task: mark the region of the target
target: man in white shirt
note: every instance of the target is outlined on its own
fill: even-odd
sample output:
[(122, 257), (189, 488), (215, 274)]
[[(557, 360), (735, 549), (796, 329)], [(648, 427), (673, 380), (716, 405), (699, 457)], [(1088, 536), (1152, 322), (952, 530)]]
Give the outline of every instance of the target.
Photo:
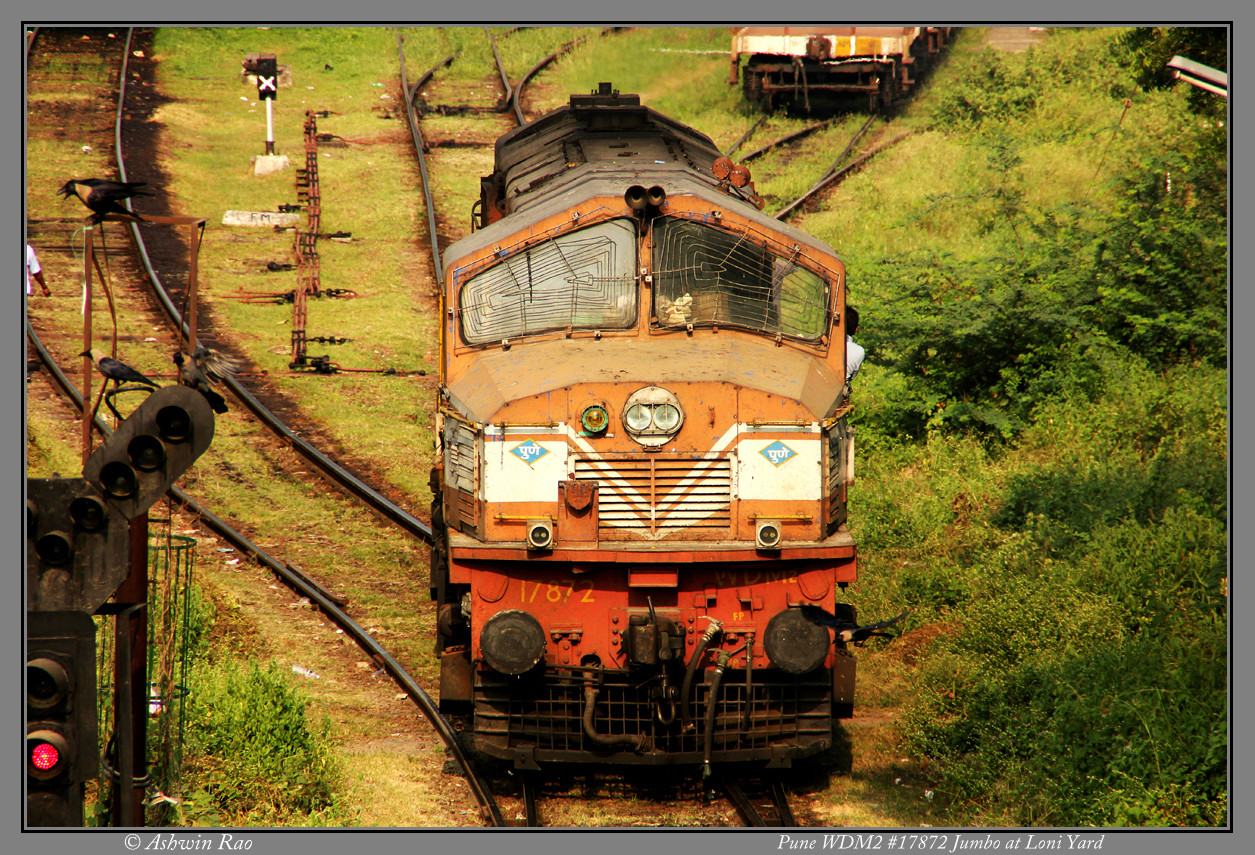
[(851, 336), (858, 331), (859, 317), (858, 311), (854, 308), (847, 305), (845, 322), (846, 340), (846, 371), (845, 394), (848, 398), (851, 384), (861, 368), (865, 355), (865, 349), (854, 341)]
[(27, 243), (26, 248), (26, 295), (32, 295), (32, 277), (38, 282), (42, 290), (44, 296), (51, 296), (51, 292), (45, 282), (42, 272), (42, 268), (32, 247)]

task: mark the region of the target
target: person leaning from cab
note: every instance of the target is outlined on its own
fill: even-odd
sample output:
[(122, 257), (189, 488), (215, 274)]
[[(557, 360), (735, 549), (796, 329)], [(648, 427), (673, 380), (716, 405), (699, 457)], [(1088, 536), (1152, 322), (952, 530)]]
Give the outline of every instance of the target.
[(853, 340), (852, 335), (858, 331), (859, 315), (857, 309), (847, 305), (845, 323), (846, 361), (846, 374), (844, 390), (844, 396), (848, 398), (850, 394), (852, 382), (860, 371), (865, 355), (865, 349)]

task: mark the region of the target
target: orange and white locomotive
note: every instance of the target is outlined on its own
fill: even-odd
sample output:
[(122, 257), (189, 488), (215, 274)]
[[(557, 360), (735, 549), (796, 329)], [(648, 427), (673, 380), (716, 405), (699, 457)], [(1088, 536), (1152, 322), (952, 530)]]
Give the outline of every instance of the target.
[(841, 589), (856, 579), (856, 547), (846, 527), (846, 491), (854, 473), (845, 389), (845, 269), (831, 247), (761, 213), (746, 171), (723, 158), (709, 138), (604, 85), (498, 140), (493, 174), (482, 180), (476, 231), (447, 250), (444, 263), (439, 437), (431, 592), (437, 601), (442, 707), (472, 710), (474, 746), (525, 769), (566, 762), (646, 764), (758, 762), (780, 767), (831, 745), (834, 719), (852, 714), (855, 662), (845, 643), (807, 615), (810, 605), (854, 626), (853, 609), (838, 602)]

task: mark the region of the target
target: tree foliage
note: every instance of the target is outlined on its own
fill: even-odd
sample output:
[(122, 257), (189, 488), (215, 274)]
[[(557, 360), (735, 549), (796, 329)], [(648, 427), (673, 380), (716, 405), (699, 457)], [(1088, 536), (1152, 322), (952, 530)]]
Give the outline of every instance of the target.
[(905, 218), (904, 227), (927, 230), (940, 209), (961, 212), (966, 231), (979, 239), (852, 263), (851, 279), (877, 281), (886, 295), (883, 303), (864, 307), (863, 333), (874, 361), (901, 375), (888, 411), (869, 416), (882, 430), (919, 435), (925, 429), (969, 430), (1010, 439), (1030, 423), (1033, 409), (1063, 388), (1084, 386), (1094, 374), (1095, 348), (1128, 350), (1160, 368), (1200, 361), (1223, 367), (1228, 355), (1227, 133), (1222, 122), (1166, 112), (1158, 144), (1149, 147), (1121, 137), (1121, 127), (1069, 130), (1073, 138), (1091, 135), (1101, 156), (1086, 198), (1051, 200), (1035, 190), (1039, 177), (1028, 170), (1029, 153), (1054, 145), (1042, 123), (1031, 121), (1033, 110), (1049, 111), (1041, 93), (1079, 81), (1090, 99), (1096, 85), (1072, 66), (1093, 59), (1115, 74), (1120, 68), (1109, 58), (1028, 57), (1016, 70), (990, 50), (949, 83), (932, 113), (944, 132), (969, 149), (973, 183), (963, 196), (935, 193), (918, 212)]
[[(1230, 31), (1228, 27), (1142, 27), (1133, 29), (1121, 38), (1119, 46), (1126, 51), (1137, 74), (1137, 82), (1140, 87), (1149, 91), (1180, 85), (1166, 64), (1176, 55), (1227, 73)], [(1225, 110), (1225, 100), (1205, 90), (1197, 89), (1188, 94), (1191, 108), (1198, 113), (1222, 117)]]
[[(867, 460), (852, 517), (869, 562), (870, 600), (887, 612), (910, 605), (913, 617), (901, 640), (911, 645), (916, 683), (904, 723), (907, 744), (959, 824), (1166, 826), (1217, 826), (1227, 822), (1228, 434), (1228, 141), (1225, 123), (1187, 108), (1183, 90), (1138, 91), (1139, 74), (1176, 53), (1213, 65), (1186, 33), (1130, 32), (1112, 52), (1113, 34), (1077, 31), (1019, 59), (963, 56), (934, 102), (934, 150), (961, 164), (961, 180), (931, 179), (913, 207), (888, 227), (918, 236), (882, 254), (851, 253), (849, 280), (870, 283), (876, 298), (860, 296), (861, 340), (869, 349), (856, 415)], [(1080, 166), (1058, 156), (1056, 146), (1078, 155)]]

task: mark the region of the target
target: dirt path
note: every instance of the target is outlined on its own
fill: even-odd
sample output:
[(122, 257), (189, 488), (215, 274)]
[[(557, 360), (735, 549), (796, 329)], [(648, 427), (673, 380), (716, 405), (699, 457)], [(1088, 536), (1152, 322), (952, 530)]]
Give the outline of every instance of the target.
[(1011, 53), (1018, 53), (1024, 51), (1044, 38), (1047, 34), (1047, 29), (1043, 27), (990, 27), (983, 43), (1001, 51)]

